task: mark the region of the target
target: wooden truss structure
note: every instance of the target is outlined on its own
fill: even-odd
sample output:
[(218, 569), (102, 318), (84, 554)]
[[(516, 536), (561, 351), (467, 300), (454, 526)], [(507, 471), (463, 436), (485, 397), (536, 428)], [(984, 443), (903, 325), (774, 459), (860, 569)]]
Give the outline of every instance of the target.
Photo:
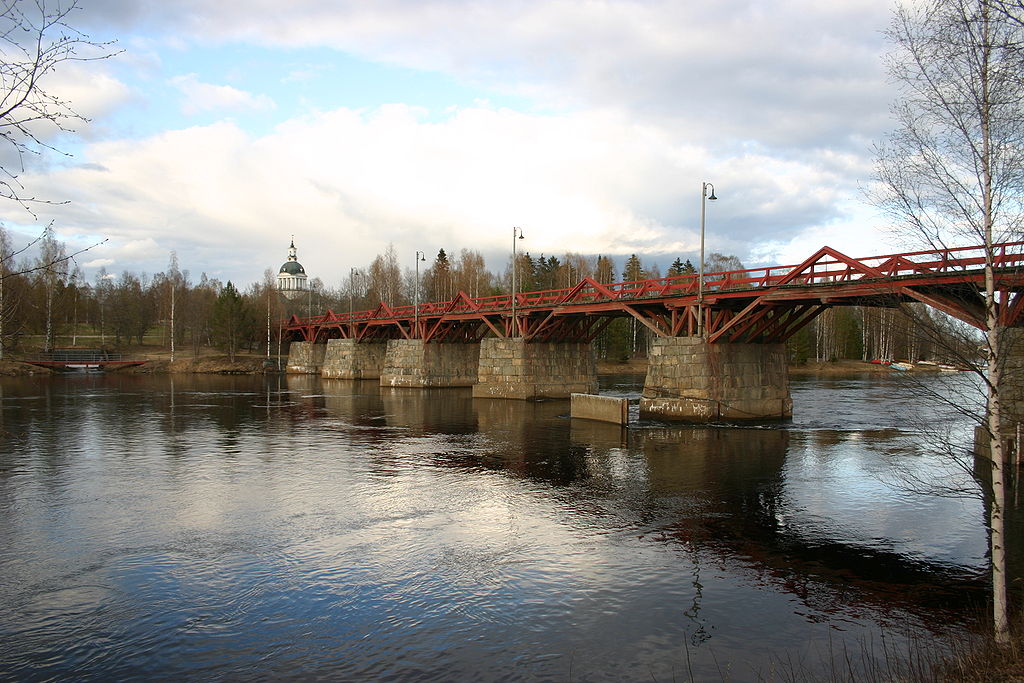
[(854, 259), (826, 246), (798, 265), (705, 274), (702, 298), (697, 274), (629, 282), (599, 283), (588, 276), (571, 288), (517, 293), (514, 320), (511, 295), (471, 298), (461, 291), (449, 301), (390, 307), (382, 303), (372, 310), (338, 314), (328, 309), (323, 315), (302, 319), (294, 316), (282, 325), (289, 340), (323, 342), (331, 338), (354, 339), (360, 342), (379, 342), (391, 339), (417, 339), (439, 343), (474, 343), (489, 335), (522, 338), (528, 342), (590, 342), (616, 317), (632, 317), (661, 337), (696, 336), (703, 315), (705, 335), (710, 343), (782, 343), (832, 306), (895, 307), (908, 302), (920, 302), (980, 329), (984, 323), (984, 268), (987, 254), (991, 256), (996, 278), (998, 315), (1003, 326), (1020, 326), (1024, 321), (1024, 241), (996, 245), (988, 252), (982, 247), (963, 247)]

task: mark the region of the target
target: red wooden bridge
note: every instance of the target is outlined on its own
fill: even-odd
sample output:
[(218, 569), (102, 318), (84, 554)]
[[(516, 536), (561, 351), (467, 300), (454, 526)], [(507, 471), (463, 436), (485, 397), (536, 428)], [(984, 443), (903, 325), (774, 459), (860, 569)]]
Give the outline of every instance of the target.
[[(705, 274), (702, 298), (697, 274), (604, 285), (586, 277), (573, 288), (517, 293), (513, 320), (511, 295), (471, 298), (461, 291), (450, 301), (391, 307), (381, 303), (374, 309), (348, 313), (328, 312), (305, 320), (294, 316), (282, 325), (285, 336), (292, 341), (323, 342), (332, 337), (377, 343), (391, 339), (422, 339), (426, 342), (476, 343), (486, 336), (521, 337), (528, 342), (590, 342), (616, 317), (631, 316), (660, 336), (675, 337), (698, 335), (700, 318), (710, 343), (782, 343), (831, 306), (893, 307), (906, 302), (921, 302), (974, 326), (984, 326), (984, 247), (971, 246), (852, 259), (826, 246), (800, 264)], [(1021, 326), (1024, 289), (1024, 241), (996, 244), (993, 250), (1001, 324)]]

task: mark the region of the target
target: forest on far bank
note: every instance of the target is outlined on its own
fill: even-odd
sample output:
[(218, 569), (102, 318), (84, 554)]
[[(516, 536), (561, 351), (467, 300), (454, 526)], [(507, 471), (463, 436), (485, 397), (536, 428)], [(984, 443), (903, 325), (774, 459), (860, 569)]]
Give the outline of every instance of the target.
[[(41, 237), (37, 256), (18, 262), (6, 231), (0, 226), (0, 358), (16, 357), (63, 346), (118, 348), (139, 344), (170, 349), (172, 342), (179, 355), (198, 355), (205, 348), (216, 348), (233, 356), (237, 352), (286, 353), (280, 341), (280, 323), (293, 315), (305, 317), (330, 309), (339, 312), (369, 310), (382, 302), (390, 306), (412, 304), (417, 299), (422, 302), (451, 300), (460, 290), (472, 298), (510, 293), (513, 268), (510, 257), (501, 272), (489, 271), (480, 253), (465, 249), (452, 256), (443, 249), (417, 270), (401, 266), (393, 245), (366, 266), (340, 274), (338, 286), (328, 286), (319, 278), (310, 279), (308, 291), (289, 299), (277, 292), (275, 272), (267, 268), (261, 280), (243, 288), (202, 274), (197, 279), (179, 265), (173, 252), (166, 270), (152, 275), (127, 271), (115, 275), (101, 268), (90, 283), (66, 250), (66, 246), (47, 232)], [(788, 340), (789, 357), (792, 362), (875, 359), (951, 362), (977, 354), (960, 324), (918, 304), (898, 308), (832, 307)], [(696, 274), (696, 268), (689, 260), (675, 259), (665, 273), (633, 254), (619, 267), (611, 257), (575, 254), (533, 256), (527, 252), (516, 255), (516, 290), (522, 292), (569, 288), (587, 276), (603, 284)], [(623, 361), (646, 356), (653, 333), (633, 318), (616, 318), (593, 343), (599, 360)], [(712, 253), (705, 260), (705, 273), (741, 270), (745, 267), (736, 257)], [(917, 334), (925, 317), (929, 335)], [(936, 341), (935, 330), (945, 338)]]

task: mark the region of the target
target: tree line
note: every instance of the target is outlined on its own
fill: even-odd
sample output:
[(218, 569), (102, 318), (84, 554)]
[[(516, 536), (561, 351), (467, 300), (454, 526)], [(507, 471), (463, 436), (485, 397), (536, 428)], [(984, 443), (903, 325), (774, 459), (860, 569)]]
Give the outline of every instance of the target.
[[(363, 268), (351, 268), (336, 287), (327, 286), (319, 277), (311, 279), (308, 291), (290, 299), (277, 293), (275, 272), (267, 268), (261, 280), (242, 289), (203, 273), (196, 279), (180, 268), (173, 252), (166, 270), (152, 275), (127, 271), (115, 275), (101, 268), (90, 282), (68, 253), (67, 246), (46, 229), (31, 257), (13, 248), (9, 234), (0, 226), (0, 358), (9, 353), (29, 352), (70, 345), (110, 347), (150, 344), (197, 356), (203, 347), (220, 348), (233, 357), (237, 352), (286, 353), (280, 340), (281, 322), (293, 315), (308, 317), (330, 309), (339, 313), (372, 309), (378, 305), (401, 306), (419, 302), (448, 301), (462, 291), (472, 298), (509, 294), (512, 284), (512, 258), (501, 271), (489, 271), (481, 253), (462, 248), (455, 257), (442, 248), (429, 262), (423, 256), (418, 268), (402, 267), (393, 244)], [(856, 359), (953, 360), (949, 347), (955, 341), (957, 353), (971, 355), (970, 336), (965, 336), (954, 321), (920, 306), (901, 309), (846, 307), (829, 309), (787, 342), (792, 361)], [(571, 288), (587, 277), (601, 283), (638, 281), (663, 277), (658, 265), (631, 254), (619, 268), (613, 258), (568, 252), (561, 256), (523, 253), (516, 256), (516, 290), (522, 292)], [(614, 320), (595, 340), (595, 351), (602, 360), (624, 361), (645, 357), (654, 333), (631, 317)], [(705, 272), (743, 270), (744, 264), (735, 256), (712, 253), (705, 260)], [(917, 333), (923, 318), (937, 329), (949, 328), (947, 343), (938, 343)], [(669, 277), (697, 274), (692, 261), (676, 258), (663, 275)]]
[(276, 299), (273, 283), (260, 282), (240, 292), (229, 280), (226, 284), (203, 273), (195, 282), (187, 270), (181, 271), (172, 252), (167, 270), (154, 275), (125, 271), (116, 276), (101, 267), (92, 281), (87, 280), (78, 264), (69, 256), (67, 246), (46, 229), (38, 240), (33, 256), (25, 255), (25, 249), (15, 249), (9, 232), (0, 225), (0, 360), (11, 353), (48, 351), (58, 346), (82, 346), (112, 348), (130, 344), (153, 344), (173, 349), (187, 349), (197, 356), (202, 347), (220, 347), (233, 356), (238, 350), (260, 350), (258, 302)]

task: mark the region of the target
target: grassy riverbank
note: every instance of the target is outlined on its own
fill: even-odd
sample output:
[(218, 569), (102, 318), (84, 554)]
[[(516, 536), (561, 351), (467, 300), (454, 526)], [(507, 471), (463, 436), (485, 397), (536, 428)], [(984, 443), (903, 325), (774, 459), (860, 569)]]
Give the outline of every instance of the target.
[(0, 376), (46, 375), (53, 374), (54, 371), (41, 367), (33, 366), (29, 364), (13, 360), (0, 360)]
[(1024, 646), (1021, 641), (1021, 633), (1015, 633), (1008, 647), (997, 647), (992, 640), (957, 649), (953, 654), (942, 661), (933, 670), (934, 677), (915, 679), (920, 681), (937, 680), (952, 683), (1024, 683)]
[[(114, 348), (108, 350), (133, 360), (145, 360), (143, 365), (111, 369), (107, 371), (128, 374), (149, 374), (172, 373), (195, 374), (260, 374), (277, 371), (276, 359), (269, 361), (265, 354), (237, 353), (234, 360), (219, 351), (207, 348), (201, 349), (198, 355), (178, 352), (172, 363), (169, 351), (159, 346), (152, 345), (135, 345)], [(0, 361), (0, 376), (50, 375), (57, 371), (19, 361), (18, 356)], [(22, 356), (28, 358), (33, 354)]]

